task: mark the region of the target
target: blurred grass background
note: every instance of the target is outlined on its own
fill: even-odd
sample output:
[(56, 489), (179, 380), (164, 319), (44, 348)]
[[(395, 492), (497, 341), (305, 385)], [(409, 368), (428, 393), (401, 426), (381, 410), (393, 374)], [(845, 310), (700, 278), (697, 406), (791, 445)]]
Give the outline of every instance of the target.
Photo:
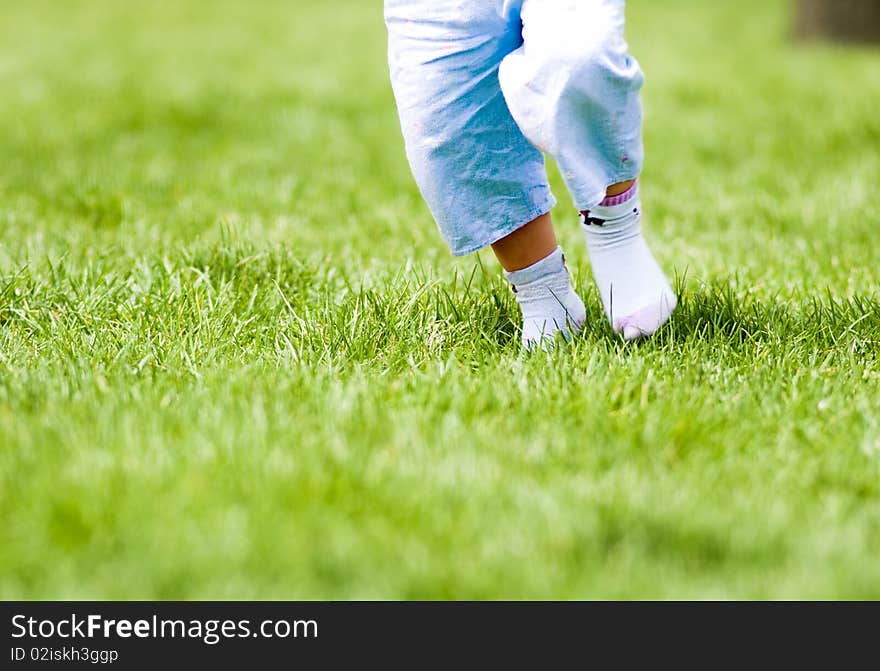
[[(880, 217), (880, 51), (792, 43), (788, 2), (766, 1), (629, 0), (628, 38), (647, 72), (645, 205), (651, 237), (665, 266), (676, 270), (685, 301), (673, 324), (653, 343), (625, 349), (605, 332), (574, 216), (558, 209), (559, 230), (595, 324), (564, 352), (524, 359), (517, 352), (514, 303), (489, 255), (452, 260), (443, 246), (407, 170), (387, 79), (381, 6), (356, 0), (76, 2), (0, 0), (0, 508), (5, 523), (0, 551), (0, 596), (7, 598), (760, 597), (879, 597), (880, 593), (880, 401), (877, 222)], [(556, 170), (550, 169), (557, 196), (567, 201)]]

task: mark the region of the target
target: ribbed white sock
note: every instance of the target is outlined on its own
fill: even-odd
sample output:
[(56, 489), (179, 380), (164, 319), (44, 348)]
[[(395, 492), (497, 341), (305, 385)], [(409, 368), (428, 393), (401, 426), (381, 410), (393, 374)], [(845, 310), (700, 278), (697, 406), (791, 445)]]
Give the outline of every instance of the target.
[(503, 273), (511, 284), (522, 311), (523, 324), (522, 331), (522, 342), (527, 349), (548, 346), (560, 332), (566, 339), (578, 332), (586, 317), (584, 304), (572, 287), (561, 247), (543, 259), (522, 270)]
[(609, 197), (599, 206), (580, 214), (594, 276), (599, 289), (606, 314), (615, 332), (622, 334), (627, 341), (654, 334), (668, 319), (677, 305), (677, 299), (667, 279), (644, 240), (641, 230), (638, 185), (634, 184), (630, 190), (619, 196)]

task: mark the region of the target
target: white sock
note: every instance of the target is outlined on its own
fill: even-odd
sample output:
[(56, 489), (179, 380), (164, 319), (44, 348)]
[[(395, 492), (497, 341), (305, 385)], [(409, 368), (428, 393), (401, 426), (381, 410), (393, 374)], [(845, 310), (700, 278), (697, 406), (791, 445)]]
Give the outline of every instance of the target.
[(677, 305), (677, 299), (667, 279), (644, 240), (641, 230), (638, 185), (634, 184), (625, 194), (608, 198), (599, 206), (580, 214), (594, 276), (599, 289), (606, 314), (615, 332), (622, 334), (627, 341), (653, 334), (667, 321)]
[(511, 284), (522, 311), (523, 324), (522, 331), (522, 342), (526, 349), (548, 346), (560, 332), (565, 339), (578, 332), (586, 317), (584, 304), (572, 287), (561, 247), (557, 247), (555, 251), (543, 259), (524, 269), (512, 272), (505, 271), (504, 275)]

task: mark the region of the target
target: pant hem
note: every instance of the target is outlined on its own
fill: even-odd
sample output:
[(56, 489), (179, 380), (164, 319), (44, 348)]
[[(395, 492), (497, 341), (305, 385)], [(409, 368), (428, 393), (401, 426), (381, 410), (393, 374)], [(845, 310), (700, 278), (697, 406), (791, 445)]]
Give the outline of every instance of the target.
[(548, 213), (557, 205), (557, 201), (551, 192), (538, 203), (533, 205), (526, 215), (524, 216), (524, 220), (518, 218), (506, 226), (497, 230), (493, 230), (491, 234), (485, 241), (476, 243), (463, 247), (450, 250), (453, 256), (458, 257), (463, 257), (483, 249), (493, 244), (538, 218)]

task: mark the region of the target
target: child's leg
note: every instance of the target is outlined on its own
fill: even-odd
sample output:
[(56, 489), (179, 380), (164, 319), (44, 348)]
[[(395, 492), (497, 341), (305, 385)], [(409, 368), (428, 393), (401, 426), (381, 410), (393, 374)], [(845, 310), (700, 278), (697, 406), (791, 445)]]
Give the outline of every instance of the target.
[(555, 203), (548, 185), (543, 156), (526, 139), (509, 112), (498, 82), (498, 67), (505, 56), (523, 44), (518, 3), (505, 0), (466, 2), (459, 0), (386, 0), (385, 11), (389, 35), (389, 58), (393, 85), (410, 163), (422, 193), (454, 255), (464, 255), (492, 244), (506, 270), (524, 314), (523, 340), (527, 347), (581, 324), (586, 313), (571, 287), (547, 214)]
[(499, 262), (506, 271), (511, 272), (522, 270), (530, 266), (551, 254), (558, 246), (552, 219), (549, 213), (541, 216), (498, 241), (492, 244), (492, 249)]
[(505, 276), (511, 283), (521, 309), (523, 319), (522, 336), (524, 345), (528, 348), (550, 341), (558, 332), (567, 337), (570, 331), (578, 331), (586, 316), (584, 304), (571, 285), (562, 250), (558, 247), (551, 217), (545, 214), (492, 245), (494, 253), (505, 270)]
[(643, 160), (641, 129), (642, 119), (639, 93), (644, 79), (638, 64), (628, 53), (624, 35), (624, 0), (524, 0), (522, 12), (524, 45), (505, 58), (500, 70), (501, 85), (510, 110), (522, 131), (535, 146), (551, 154), (557, 162), (578, 209), (583, 215), (584, 230), (595, 276), (610, 323), (629, 339), (652, 333), (669, 318), (677, 299), (641, 235), (638, 190), (633, 183), (640, 173)]

